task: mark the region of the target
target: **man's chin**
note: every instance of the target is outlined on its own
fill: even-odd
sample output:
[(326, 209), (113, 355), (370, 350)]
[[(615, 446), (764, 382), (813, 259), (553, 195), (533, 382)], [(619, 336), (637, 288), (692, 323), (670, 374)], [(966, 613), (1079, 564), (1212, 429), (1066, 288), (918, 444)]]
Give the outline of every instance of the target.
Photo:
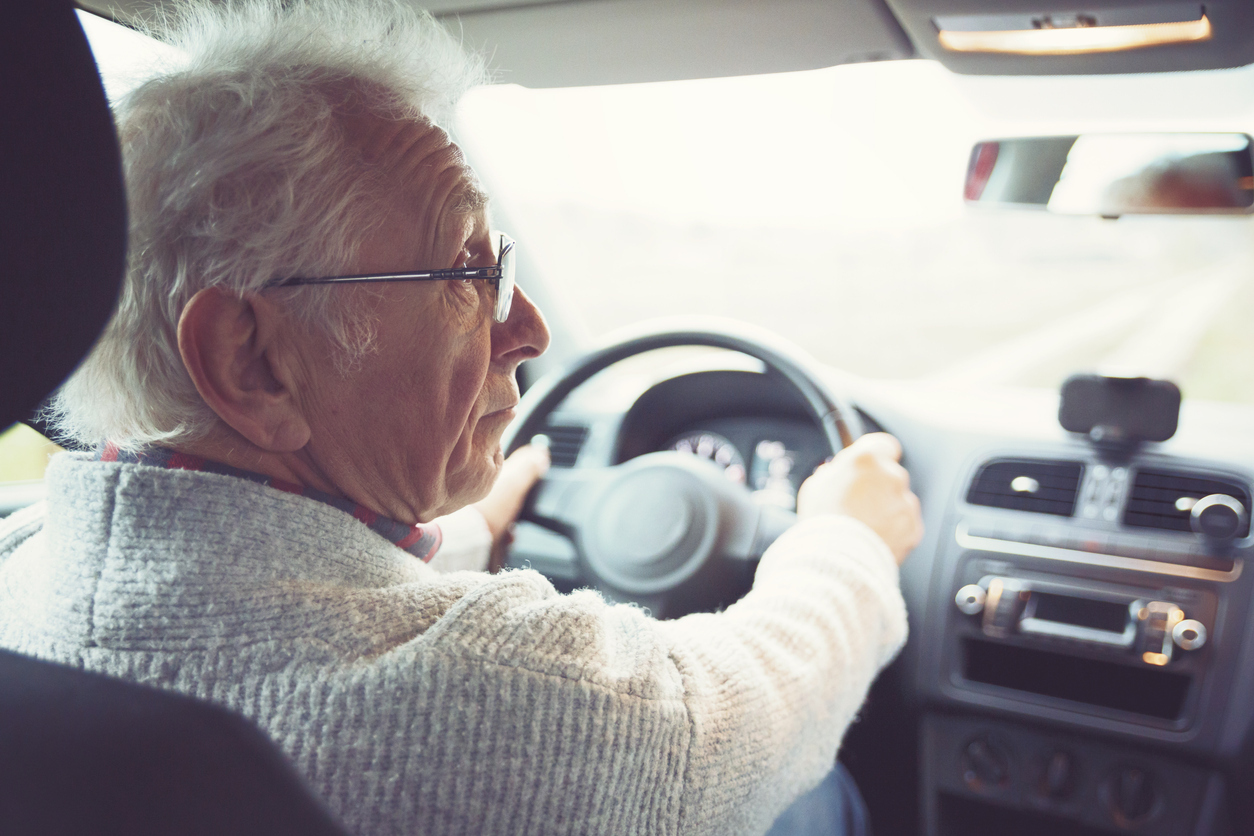
[(464, 471), (456, 477), (450, 478), (450, 498), (446, 506), (439, 511), (440, 516), (448, 514), (484, 499), (490, 492), (501, 472), (504, 461), (504, 454), (498, 442), (493, 451), (474, 458), (479, 465), (473, 472)]
[(479, 489), (478, 494), (471, 502), (479, 501), (488, 495), (499, 477), (503, 467), (505, 457), (499, 443), (489, 458), (488, 474)]

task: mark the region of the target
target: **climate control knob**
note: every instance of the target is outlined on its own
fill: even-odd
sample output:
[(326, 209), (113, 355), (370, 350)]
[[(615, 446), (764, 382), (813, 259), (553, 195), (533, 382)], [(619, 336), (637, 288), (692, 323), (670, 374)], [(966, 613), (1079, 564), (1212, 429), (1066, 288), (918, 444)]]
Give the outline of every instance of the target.
[(973, 789), (979, 790), (1004, 786), (1009, 783), (1010, 767), (1010, 758), (1001, 747), (986, 738), (978, 737), (967, 743), (963, 753), (964, 781)]
[(1128, 766), (1121, 769), (1109, 778), (1102, 790), (1111, 815), (1117, 825), (1124, 828), (1133, 827), (1146, 821), (1154, 815), (1159, 804), (1159, 799), (1149, 773), (1137, 767)]
[(1065, 799), (1073, 793), (1076, 785), (1074, 759), (1068, 752), (1059, 750), (1053, 752), (1044, 763), (1040, 786), (1043, 795), (1056, 801)]

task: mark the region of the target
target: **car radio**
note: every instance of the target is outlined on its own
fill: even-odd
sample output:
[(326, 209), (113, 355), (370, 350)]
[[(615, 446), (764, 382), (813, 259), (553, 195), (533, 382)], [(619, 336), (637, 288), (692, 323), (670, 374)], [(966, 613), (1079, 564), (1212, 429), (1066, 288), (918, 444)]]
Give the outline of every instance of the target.
[(1023, 579), (1014, 577), (987, 575), (975, 583), (962, 586), (954, 599), (960, 611), (969, 616), (979, 616), (982, 634), (996, 640), (1016, 635), (1025, 639), (1063, 640), (1084, 645), (1088, 649), (1134, 657), (1149, 665), (1162, 666), (1171, 662), (1176, 650), (1192, 651), (1201, 648), (1207, 640), (1207, 627), (1201, 619), (1189, 617), (1185, 607), (1177, 602), (1067, 582)]

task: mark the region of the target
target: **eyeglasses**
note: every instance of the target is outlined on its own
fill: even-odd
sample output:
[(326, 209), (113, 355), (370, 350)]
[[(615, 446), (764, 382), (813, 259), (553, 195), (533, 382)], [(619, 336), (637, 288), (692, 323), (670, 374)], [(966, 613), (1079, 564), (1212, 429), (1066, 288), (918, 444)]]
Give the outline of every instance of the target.
[(470, 280), (480, 279), (490, 281), (495, 293), (494, 321), (502, 323), (508, 319), (515, 285), (515, 267), (514, 250), (517, 243), (507, 235), (498, 232), (500, 242), (496, 265), (487, 267), (469, 267), (417, 272), (359, 275), (315, 278), (287, 278), (271, 283), (267, 287), (283, 287), (318, 284), (356, 283), (406, 281)]

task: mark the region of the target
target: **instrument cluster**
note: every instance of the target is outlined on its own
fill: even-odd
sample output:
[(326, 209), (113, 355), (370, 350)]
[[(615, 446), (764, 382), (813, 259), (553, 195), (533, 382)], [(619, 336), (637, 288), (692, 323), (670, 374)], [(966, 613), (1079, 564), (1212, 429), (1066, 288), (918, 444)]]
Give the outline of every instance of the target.
[(728, 480), (747, 486), (758, 503), (794, 510), (799, 486), (827, 456), (822, 437), (816, 428), (806, 422), (781, 418), (745, 418), (719, 419), (688, 428), (671, 439), (664, 448), (697, 456), (711, 461), (721, 467)]

